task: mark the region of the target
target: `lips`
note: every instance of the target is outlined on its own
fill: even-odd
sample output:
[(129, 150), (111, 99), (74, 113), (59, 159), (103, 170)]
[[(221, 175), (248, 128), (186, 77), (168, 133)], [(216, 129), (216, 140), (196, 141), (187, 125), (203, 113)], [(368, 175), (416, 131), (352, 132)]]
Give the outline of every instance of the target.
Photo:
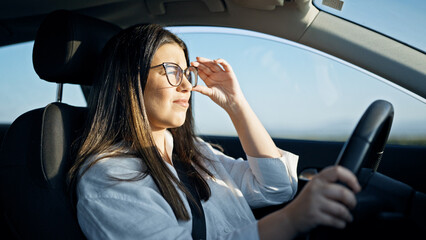
[(174, 100), (173, 103), (177, 104), (183, 107), (187, 107), (185, 108), (189, 107), (189, 104), (188, 99), (176, 99), (178, 100)]

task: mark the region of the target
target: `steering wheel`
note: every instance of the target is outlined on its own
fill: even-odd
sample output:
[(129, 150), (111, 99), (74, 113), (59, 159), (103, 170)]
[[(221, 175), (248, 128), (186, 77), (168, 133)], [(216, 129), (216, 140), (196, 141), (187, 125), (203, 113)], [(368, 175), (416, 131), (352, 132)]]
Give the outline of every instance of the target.
[(383, 100), (375, 100), (367, 109), (361, 118), (351, 136), (346, 142), (337, 158), (336, 165), (340, 165), (347, 168), (357, 175), (361, 167), (371, 168), (376, 171), (380, 163), (386, 142), (388, 138), (392, 123), (394, 114), (394, 110), (392, 104)]
[[(376, 100), (369, 106), (362, 116), (349, 139), (345, 143), (340, 152), (336, 161), (336, 165), (340, 165), (347, 168), (354, 173), (358, 177), (361, 168), (368, 168), (375, 172), (379, 166), (385, 145), (387, 141), (393, 120), (394, 112), (392, 104), (383, 100)], [(339, 239), (341, 236), (337, 234), (335, 237), (336, 230), (330, 227), (320, 227), (307, 234), (306, 239)]]
[[(383, 152), (392, 124), (394, 113), (393, 106), (389, 102), (382, 100), (377, 100), (370, 105), (361, 118), (352, 134), (343, 147), (337, 159), (336, 164), (347, 168), (357, 176), (361, 184), (365, 183), (362, 192), (356, 195), (358, 203), (354, 213), (356, 218), (362, 219), (358, 223), (362, 225), (352, 224), (347, 227), (347, 233), (340, 232), (329, 227), (320, 227), (309, 233), (308, 239), (339, 239), (351, 237), (358, 239), (365, 236), (365, 231), (360, 233), (358, 227), (364, 227), (370, 235), (375, 232), (377, 232), (375, 237), (383, 237), (383, 228), (390, 229), (385, 225), (381, 226), (381, 231), (377, 227), (378, 220), (383, 220), (392, 225), (395, 229), (399, 229), (404, 220), (408, 219), (413, 225), (414, 234), (423, 233), (424, 226), (426, 226), (426, 194), (416, 191), (408, 185), (376, 172), (379, 165)], [(407, 232), (389, 231), (387, 236), (392, 238), (396, 237), (405, 239)], [(403, 229), (409, 228), (406, 225)]]

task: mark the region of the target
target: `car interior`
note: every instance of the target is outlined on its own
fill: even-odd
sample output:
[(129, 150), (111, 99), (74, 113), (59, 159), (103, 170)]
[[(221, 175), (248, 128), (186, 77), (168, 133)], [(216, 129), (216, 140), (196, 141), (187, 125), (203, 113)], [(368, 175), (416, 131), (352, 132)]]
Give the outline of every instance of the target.
[[(17, 238), (56, 239), (66, 238), (73, 239), (79, 239), (83, 237), (78, 225), (65, 179), (72, 162), (69, 156), (72, 150), (72, 144), (77, 138), (85, 122), (86, 108), (72, 106), (59, 102), (53, 102), (44, 108), (32, 110), (22, 115), (11, 125), (5, 138), (1, 153), (1, 177), (4, 181), (1, 188), (7, 195), (2, 195), (2, 204), (9, 206), (4, 209), (5, 223)], [(120, 28), (112, 24), (92, 18), (65, 11), (56, 11), (47, 17), (41, 26), (36, 37), (33, 54), (34, 66), (41, 79), (61, 84), (68, 83), (90, 85), (96, 66), (93, 65), (99, 56), (103, 46)], [(98, 29), (95, 33), (92, 28)]]
[[(420, 84), (425, 80), (426, 70), (423, 65), (426, 60), (424, 52), (370, 30), (317, 9), (307, 0), (264, 1), (216, 0), (188, 1), (150, 0), (140, 1), (100, 0), (96, 1), (60, 1), (51, 5), (47, 4), (37, 5), (40, 1), (7, 1), (1, 3), (0, 34), (5, 37), (0, 39), (0, 46), (34, 40), (33, 59), (34, 68), (42, 81), (58, 83), (58, 100), (42, 108), (34, 109), (22, 114), (11, 124), (0, 124), (0, 223), (3, 239), (86, 239), (79, 227), (65, 177), (73, 161), (70, 157), (85, 121), (87, 108), (74, 106), (61, 102), (61, 90), (64, 83), (77, 84), (88, 90), (93, 79), (97, 60), (105, 43), (121, 29), (137, 23), (157, 23), (176, 26), (189, 25), (225, 26), (252, 30), (269, 34), (298, 42), (333, 55), (385, 78), (421, 96), (426, 98), (426, 84)], [(404, 193), (404, 204), (411, 205), (397, 211), (408, 211), (405, 215), (397, 214), (391, 209), (386, 209), (370, 220), (350, 227), (347, 231), (335, 231), (323, 227), (305, 239), (337, 239), (341, 237), (357, 239), (372, 231), (370, 236), (391, 238), (423, 235), (426, 224), (426, 197), (426, 175), (425, 146), (385, 145), (387, 134), (382, 145), (383, 152), (376, 170), (387, 177), (380, 177), (379, 183), (390, 184), (389, 192), (399, 189)], [(318, 171), (327, 166), (335, 164), (349, 142), (298, 140), (274, 138), (276, 145), (299, 155), (298, 174), (314, 169)], [(236, 158), (246, 156), (237, 137), (202, 135), (205, 140), (221, 146), (226, 154)], [(255, 216), (259, 218), (284, 205), (253, 209)], [(371, 211), (376, 205), (367, 204), (362, 213)], [(305, 180), (299, 178), (299, 189), (303, 188)], [(26, 8), (16, 7), (20, 2), (25, 2)], [(269, 23), (283, 24), (281, 29)], [(386, 194), (389, 199), (395, 196)]]

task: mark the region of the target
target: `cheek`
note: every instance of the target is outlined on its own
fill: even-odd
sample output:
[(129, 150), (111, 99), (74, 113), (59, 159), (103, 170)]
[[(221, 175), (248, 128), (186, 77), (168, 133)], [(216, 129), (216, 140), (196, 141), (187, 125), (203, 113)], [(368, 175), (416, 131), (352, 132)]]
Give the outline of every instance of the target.
[(167, 95), (160, 91), (156, 92), (151, 91), (147, 94), (144, 95), (144, 101), (148, 118), (161, 116), (169, 107), (169, 103)]
[(149, 74), (147, 82), (144, 91), (144, 102), (146, 110), (148, 117), (149, 118), (157, 116), (167, 105), (169, 95), (164, 87), (165, 86), (159, 86), (157, 83), (161, 82), (161, 80), (150, 74)]

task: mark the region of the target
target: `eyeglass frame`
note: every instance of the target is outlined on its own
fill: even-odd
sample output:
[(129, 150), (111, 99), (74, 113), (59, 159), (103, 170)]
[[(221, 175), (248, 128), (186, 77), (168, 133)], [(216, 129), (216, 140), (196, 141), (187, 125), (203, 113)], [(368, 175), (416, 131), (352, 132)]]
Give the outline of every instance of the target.
[[(177, 87), (181, 85), (183, 81), (183, 76), (187, 77), (187, 72), (190, 68), (195, 69), (195, 84), (193, 84), (190, 80), (190, 82), (192, 86), (193, 87), (197, 86), (198, 80), (198, 68), (193, 66), (188, 66), (184, 71), (177, 63), (169, 62), (164, 62), (160, 64), (155, 66), (150, 67), (150, 69), (158, 67), (163, 66), (167, 80), (170, 85), (174, 87)], [(172, 84), (167, 73), (167, 68), (166, 70), (167, 65), (171, 65), (175, 66), (180, 70), (182, 74), (180, 78), (178, 83), (175, 85)]]

